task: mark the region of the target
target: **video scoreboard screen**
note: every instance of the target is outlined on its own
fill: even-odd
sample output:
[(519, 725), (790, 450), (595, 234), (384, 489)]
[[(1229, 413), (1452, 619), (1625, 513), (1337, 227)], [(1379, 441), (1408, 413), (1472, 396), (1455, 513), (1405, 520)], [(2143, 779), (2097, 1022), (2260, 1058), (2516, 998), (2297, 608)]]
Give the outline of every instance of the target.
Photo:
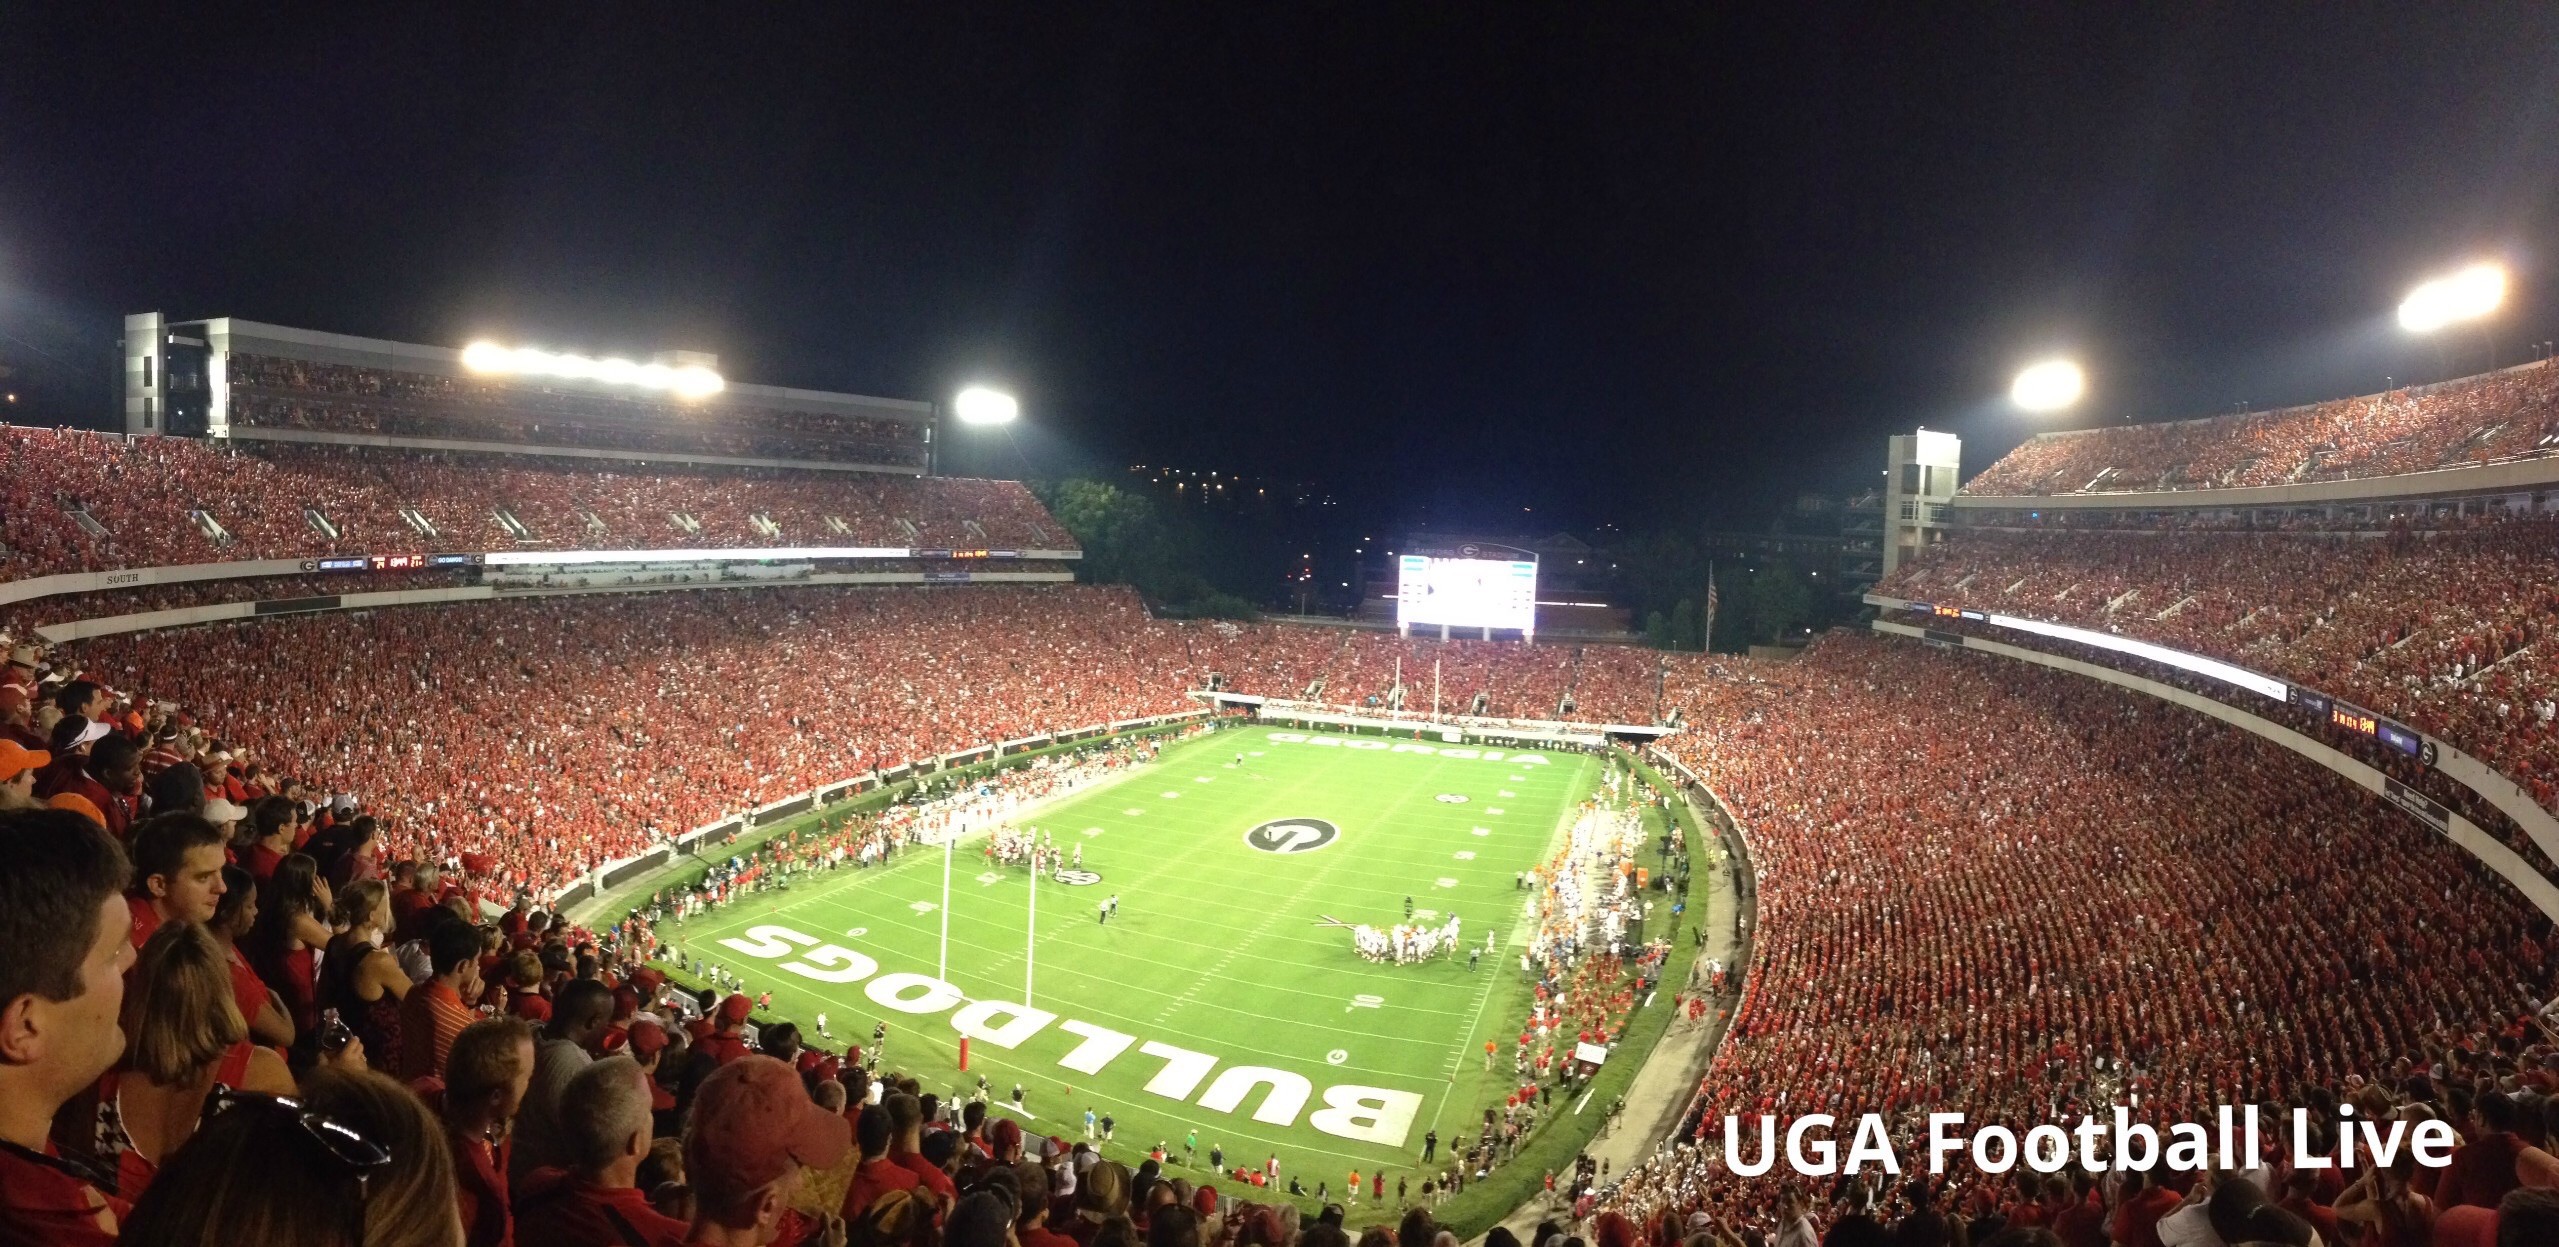
[(1406, 554), (1399, 557), (1398, 624), (1531, 631), (1535, 628), (1537, 564), (1534, 560)]

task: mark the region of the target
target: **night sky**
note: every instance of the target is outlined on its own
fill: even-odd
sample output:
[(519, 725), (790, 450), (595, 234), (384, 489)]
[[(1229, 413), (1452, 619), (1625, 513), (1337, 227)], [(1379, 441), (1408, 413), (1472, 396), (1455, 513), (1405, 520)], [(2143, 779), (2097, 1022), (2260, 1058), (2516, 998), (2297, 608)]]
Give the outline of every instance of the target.
[[(2081, 420), (2173, 417), (2328, 397), (2520, 359), (2559, 331), (2559, 5), (1942, 6), (1100, 5), (638, 6), (632, 5), (255, 7), (12, 5), (0, 23), (0, 354), (54, 407), (108, 405), (120, 313), (153, 309), (452, 345), (483, 336), (586, 350), (712, 349), (733, 379), (931, 399), (983, 378), (1016, 388), (1028, 417), (1012, 447), (1033, 470), (1139, 461), (1312, 479), (1367, 511), (1430, 499), (1439, 513), (1621, 523), (1754, 510), (1875, 479), (1885, 434), (1922, 424), (1965, 432), (1974, 470), (2030, 430), (1998, 402), (2015, 367), (2053, 348), (2078, 352), (2097, 390)], [(2518, 297), (2487, 336), (2412, 343), (2389, 320), (2410, 283), (2484, 255), (2514, 266)]]

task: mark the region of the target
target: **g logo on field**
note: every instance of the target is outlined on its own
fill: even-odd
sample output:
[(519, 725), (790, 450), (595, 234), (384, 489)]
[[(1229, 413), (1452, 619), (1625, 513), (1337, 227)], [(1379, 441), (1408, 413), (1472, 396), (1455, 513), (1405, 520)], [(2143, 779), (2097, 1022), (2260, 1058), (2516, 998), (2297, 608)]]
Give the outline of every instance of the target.
[(1289, 818), (1267, 822), (1254, 827), (1244, 834), (1244, 841), (1249, 847), (1266, 852), (1285, 854), (1309, 852), (1326, 847), (1338, 839), (1341, 830), (1329, 821), (1313, 818)]
[(1072, 886), (1090, 886), (1099, 882), (1101, 878), (1099, 874), (1088, 870), (1074, 869), (1067, 869), (1056, 872), (1053, 876), (1054, 882)]

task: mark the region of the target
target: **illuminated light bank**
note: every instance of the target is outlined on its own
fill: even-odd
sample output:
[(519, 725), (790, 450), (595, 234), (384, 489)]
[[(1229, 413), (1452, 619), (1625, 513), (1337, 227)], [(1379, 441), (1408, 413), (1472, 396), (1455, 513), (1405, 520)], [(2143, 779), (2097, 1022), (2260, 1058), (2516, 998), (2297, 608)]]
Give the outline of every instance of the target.
[(1922, 602), (1911, 602), (1908, 610), (1940, 617), (1971, 619), (2004, 628), (2134, 656), (2240, 687), (2279, 702), (2287, 700), (2289, 684), (2236, 665), (2113, 634), (2034, 619), (1935, 606)]
[(596, 358), (524, 347), (511, 348), (484, 341), (472, 343), (461, 352), (464, 366), (474, 372), (498, 375), (547, 376), (666, 391), (685, 398), (704, 398), (725, 390), (725, 380), (714, 370), (697, 364), (675, 365), (636, 362), (617, 358)]
[[(744, 956), (779, 963), (773, 968), (811, 981), (839, 985), (863, 983), (865, 996), (885, 1009), (919, 1017), (948, 1012), (953, 1031), (976, 1042), (1014, 1051), (1052, 1027), (1078, 1040), (1055, 1063), (1080, 1074), (1095, 1076), (1134, 1047), (1140, 1055), (1163, 1063), (1144, 1085), (1146, 1093), (1220, 1113), (1235, 1114), (1258, 1087), (1263, 1092), (1251, 1120), (1274, 1126), (1293, 1126), (1316, 1091), (1310, 1079), (1293, 1071), (1266, 1066), (1229, 1065), (1212, 1078), (1222, 1061), (1216, 1056), (1071, 1019), (1020, 1002), (997, 999), (970, 1000), (948, 981), (914, 972), (880, 973), (880, 963), (865, 954), (782, 925), (762, 924), (717, 943)], [(1362, 1085), (1336, 1084), (1322, 1089), (1322, 1106), (1305, 1115), (1308, 1126), (1335, 1137), (1389, 1147), (1403, 1147), (1424, 1098), (1417, 1093)]]

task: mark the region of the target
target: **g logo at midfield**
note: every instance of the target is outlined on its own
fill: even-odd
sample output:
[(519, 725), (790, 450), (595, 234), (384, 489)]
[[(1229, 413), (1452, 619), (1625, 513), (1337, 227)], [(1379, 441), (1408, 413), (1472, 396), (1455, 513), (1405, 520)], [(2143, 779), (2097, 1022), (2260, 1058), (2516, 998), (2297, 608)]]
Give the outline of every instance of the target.
[(1288, 818), (1263, 823), (1247, 831), (1243, 839), (1249, 847), (1266, 852), (1286, 854), (1309, 852), (1326, 847), (1338, 839), (1341, 830), (1329, 821), (1313, 818)]
[(1088, 870), (1074, 869), (1067, 869), (1056, 872), (1052, 877), (1054, 882), (1074, 886), (1090, 886), (1099, 882), (1101, 878), (1099, 874)]

